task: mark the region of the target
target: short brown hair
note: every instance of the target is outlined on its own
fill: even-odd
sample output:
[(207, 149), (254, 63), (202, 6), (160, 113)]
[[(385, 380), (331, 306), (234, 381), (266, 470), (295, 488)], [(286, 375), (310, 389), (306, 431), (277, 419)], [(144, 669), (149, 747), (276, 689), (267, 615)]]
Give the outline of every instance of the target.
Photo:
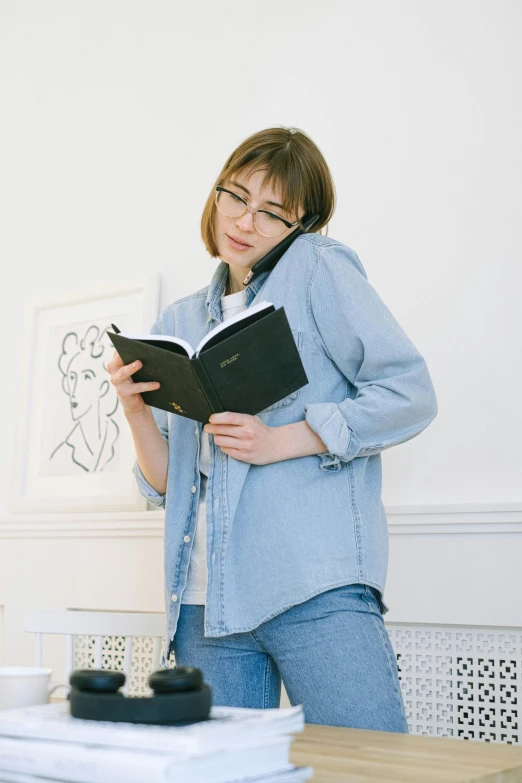
[(219, 256), (214, 236), (215, 198), (215, 188), (235, 173), (266, 169), (262, 186), (279, 186), (283, 192), (283, 206), (289, 213), (298, 215), (299, 208), (304, 209), (304, 215), (319, 214), (319, 220), (310, 231), (317, 232), (328, 223), (335, 209), (335, 189), (329, 169), (321, 152), (312, 140), (302, 131), (295, 128), (275, 127), (257, 132), (243, 141), (229, 157), (214, 184), (206, 202), (201, 219), (201, 235), (207, 250), (212, 257)]

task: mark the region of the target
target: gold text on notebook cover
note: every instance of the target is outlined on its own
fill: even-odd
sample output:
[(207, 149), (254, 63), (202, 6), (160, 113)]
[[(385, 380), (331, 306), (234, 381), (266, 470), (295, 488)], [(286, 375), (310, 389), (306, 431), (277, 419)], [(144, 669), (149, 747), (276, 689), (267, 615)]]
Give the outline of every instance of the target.
[(222, 368), (231, 363), (235, 361), (241, 355), (238, 353), (221, 362), (220, 363), (220, 367)]
[(175, 409), (177, 411), (180, 413), (184, 413), (184, 412), (181, 406), (174, 402), (170, 402), (170, 403)]

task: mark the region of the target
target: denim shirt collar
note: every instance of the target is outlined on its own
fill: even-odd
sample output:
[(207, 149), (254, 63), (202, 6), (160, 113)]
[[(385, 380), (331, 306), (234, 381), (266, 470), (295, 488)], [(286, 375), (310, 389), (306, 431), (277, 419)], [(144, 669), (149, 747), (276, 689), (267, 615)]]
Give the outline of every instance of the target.
[[(205, 303), (208, 313), (207, 323), (213, 320), (222, 322), (221, 296), (224, 294), (229, 274), (229, 266), (225, 262), (220, 261), (210, 282)], [(261, 274), (252, 281), (246, 288), (246, 307), (248, 308), (263, 286), (271, 271), (266, 271)]]

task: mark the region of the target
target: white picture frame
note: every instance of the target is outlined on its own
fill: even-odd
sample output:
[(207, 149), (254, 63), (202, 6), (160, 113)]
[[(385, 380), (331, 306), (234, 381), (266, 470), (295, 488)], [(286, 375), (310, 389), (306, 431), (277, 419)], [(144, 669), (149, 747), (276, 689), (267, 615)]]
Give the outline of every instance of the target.
[(11, 511), (31, 513), (107, 511), (144, 511), (148, 505), (139, 492), (132, 471), (135, 455), (132, 436), (105, 366), (115, 351), (106, 332), (113, 322), (122, 331), (149, 333), (159, 310), (159, 275), (155, 274), (145, 280), (118, 286), (109, 285), (67, 295), (33, 299), (27, 303), (26, 332), (22, 345), (25, 356), (21, 366), (20, 390), (21, 395), (13, 465), (10, 502)]

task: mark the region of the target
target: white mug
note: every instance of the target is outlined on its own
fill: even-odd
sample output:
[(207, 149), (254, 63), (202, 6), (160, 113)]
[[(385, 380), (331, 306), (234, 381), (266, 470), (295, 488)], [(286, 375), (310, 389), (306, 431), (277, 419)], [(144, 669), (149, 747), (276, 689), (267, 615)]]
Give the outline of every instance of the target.
[(48, 668), (23, 666), (13, 667), (0, 667), (0, 710), (23, 707), (48, 703), (52, 692), (63, 685), (63, 683), (51, 684), (52, 669)]

